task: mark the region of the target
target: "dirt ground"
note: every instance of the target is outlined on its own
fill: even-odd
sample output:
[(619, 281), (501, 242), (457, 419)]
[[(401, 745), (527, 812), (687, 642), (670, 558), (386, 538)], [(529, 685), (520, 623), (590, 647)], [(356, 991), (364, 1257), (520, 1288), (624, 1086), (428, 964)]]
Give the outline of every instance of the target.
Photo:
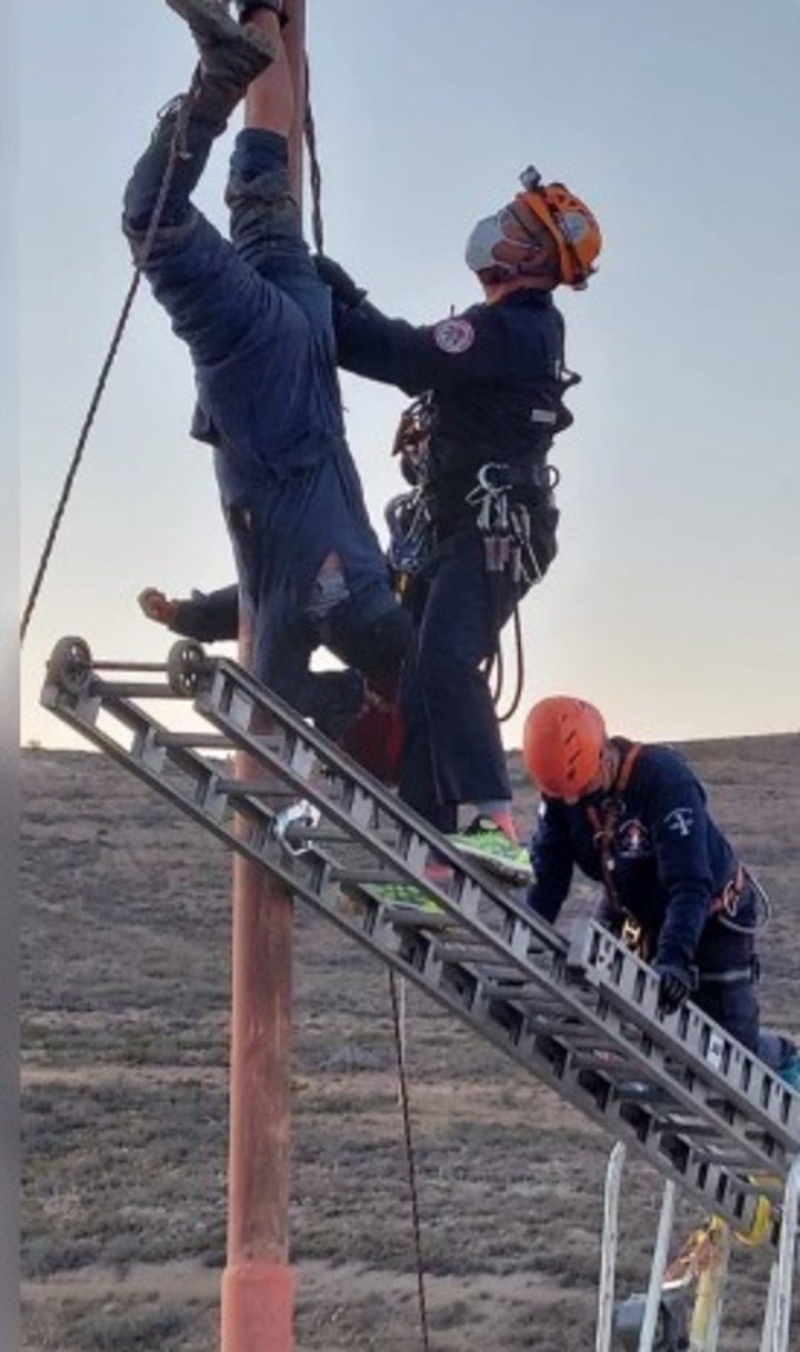
[[(217, 1347), (219, 1285), (224, 1256), (229, 982), (229, 857), (222, 846), (112, 763), (94, 754), (29, 750), (22, 754), (25, 804), (23, 887), (24, 1320), (26, 1352), (204, 1352)], [(406, 1022), (413, 1134), (431, 1352), (592, 1352), (604, 1175), (611, 1139), (411, 987)], [(298, 906), (294, 951), (292, 1262), (297, 1283), (297, 1352), (415, 1352), (422, 1348), (416, 1268), (387, 972), (323, 919)], [(713, 810), (772, 895), (774, 915), (762, 943), (764, 1019), (800, 1037), (800, 850), (800, 735), (694, 744), (686, 749), (709, 788)], [(619, 1294), (645, 1287), (662, 1186), (649, 1166), (632, 1159), (627, 1166), (619, 1255)], [(757, 1352), (769, 1263), (766, 1254), (736, 1247), (720, 1352)], [(529, 831), (535, 805), (512, 758), (520, 824)], [(696, 1205), (682, 1198), (675, 1232), (679, 1240), (704, 1219)]]

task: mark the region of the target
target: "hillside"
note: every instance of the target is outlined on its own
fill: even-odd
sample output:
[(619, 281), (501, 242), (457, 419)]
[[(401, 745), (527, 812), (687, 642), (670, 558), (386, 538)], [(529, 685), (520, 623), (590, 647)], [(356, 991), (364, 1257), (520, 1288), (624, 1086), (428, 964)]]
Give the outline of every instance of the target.
[[(206, 1352), (215, 1346), (225, 1218), (227, 1014), (229, 1002), (229, 857), (220, 845), (111, 763), (93, 753), (23, 752), (22, 1012), (24, 1140), (24, 1290), (27, 1352)], [(588, 1352), (591, 1348), (604, 1172), (611, 1140), (412, 989), (408, 996), (408, 1052), (431, 1335), (435, 1352)], [(293, 1259), (298, 1280), (298, 1352), (412, 1352), (421, 1347), (406, 1173), (386, 972), (322, 919), (298, 906), (295, 947)], [(692, 744), (685, 749), (709, 788), (712, 809), (771, 894), (774, 915), (761, 943), (764, 1020), (800, 1036), (800, 735)], [(620, 1250), (620, 1293), (643, 1289), (661, 1189), (650, 1168), (635, 1162), (628, 1166)], [(736, 1250), (730, 1304), (719, 1352), (755, 1352), (767, 1277), (765, 1255)], [(512, 757), (520, 824), (530, 827), (536, 803)], [(703, 1218), (694, 1206), (682, 1203), (678, 1229), (683, 1234)]]

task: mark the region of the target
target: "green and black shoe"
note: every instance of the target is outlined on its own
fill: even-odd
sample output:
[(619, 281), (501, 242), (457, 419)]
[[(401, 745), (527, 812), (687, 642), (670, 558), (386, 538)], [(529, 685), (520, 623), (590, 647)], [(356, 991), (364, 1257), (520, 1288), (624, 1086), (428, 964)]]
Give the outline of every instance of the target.
[(532, 869), (527, 850), (517, 842), (512, 840), (492, 819), (478, 815), (465, 831), (447, 837), (450, 843), (463, 854), (479, 863), (505, 881), (515, 885), (524, 885), (532, 880)]

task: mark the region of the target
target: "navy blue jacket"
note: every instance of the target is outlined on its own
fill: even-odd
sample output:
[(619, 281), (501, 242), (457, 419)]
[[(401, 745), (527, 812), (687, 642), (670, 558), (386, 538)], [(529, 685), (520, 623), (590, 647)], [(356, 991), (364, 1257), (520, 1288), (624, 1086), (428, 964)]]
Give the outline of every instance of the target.
[(178, 600), (175, 614), (168, 626), (172, 631), (200, 642), (210, 642), (237, 639), (239, 630), (239, 589), (235, 583), (227, 587), (205, 594), (194, 589), (190, 598)]
[[(679, 754), (667, 746), (647, 745), (640, 747), (627, 784), (617, 801), (614, 833), (610, 844), (615, 895), (624, 912), (641, 925), (655, 948), (654, 961), (685, 967), (695, 965), (708, 972), (725, 970), (731, 960), (749, 956), (752, 940), (740, 941), (710, 910), (713, 901), (734, 877), (738, 864), (732, 847), (708, 815), (704, 788)], [(530, 855), (536, 878), (528, 893), (528, 904), (538, 913), (554, 923), (567, 896), (575, 865), (589, 878), (603, 882), (600, 845), (591, 815), (591, 802), (584, 800), (572, 805), (544, 795)], [(746, 927), (755, 926), (755, 899), (750, 888), (743, 893), (736, 923)], [(605, 914), (613, 922), (614, 908), (607, 888)], [(624, 755), (631, 744), (614, 738)]]
[[(474, 485), (476, 471), (487, 462), (509, 463), (521, 470), (543, 468), (554, 434), (571, 424), (572, 416), (562, 404), (563, 390), (574, 378), (564, 379), (564, 322), (549, 292), (520, 290), (493, 304), (482, 303), (431, 326), (415, 326), (402, 319), (389, 318), (366, 301), (358, 305), (335, 303), (334, 314), (339, 366), (354, 373), (396, 386), (413, 396), (430, 392), (429, 478), (434, 518), (441, 533), (465, 515), (464, 495)], [(542, 496), (541, 486), (532, 495), (531, 506)]]

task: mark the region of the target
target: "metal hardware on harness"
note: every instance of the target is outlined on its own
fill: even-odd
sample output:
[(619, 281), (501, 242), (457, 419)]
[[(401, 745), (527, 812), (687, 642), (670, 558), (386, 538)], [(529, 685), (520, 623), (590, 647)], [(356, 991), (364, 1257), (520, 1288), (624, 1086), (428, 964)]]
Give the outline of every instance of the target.
[[(192, 699), (172, 694), (161, 669), (151, 684), (153, 701), (171, 699), (187, 710), (188, 731), (177, 733), (154, 719), (143, 684), (99, 672), (83, 640), (69, 639), (66, 660), (50, 662), (41, 697), (45, 707), (231, 848), (268, 870), (277, 882), (422, 990), (599, 1125), (741, 1229), (748, 1229), (759, 1210), (766, 1211), (767, 1244), (779, 1245), (783, 1184), (800, 1146), (800, 1095), (690, 1003), (672, 1016), (658, 1012), (658, 976), (601, 927), (588, 921), (571, 943), (368, 775), (236, 663), (220, 658), (191, 664), (198, 686)], [(439, 904), (436, 911), (394, 907), (387, 898), (398, 883), (421, 887)], [(237, 781), (226, 777), (226, 752), (242, 751), (260, 779)], [(302, 801), (297, 819), (286, 818), (281, 839), (275, 829), (288, 795)], [(215, 731), (214, 749), (204, 753), (210, 734), (196, 729), (196, 713)], [(430, 865), (445, 865), (446, 882), (430, 881)], [(319, 811), (319, 826), (306, 826), (305, 803)], [(83, 677), (73, 679), (77, 654)]]
[(477, 471), (475, 485), (465, 496), (465, 502), (476, 509), (476, 525), (484, 540), (486, 570), (489, 574), (508, 573), (515, 588), (521, 593), (540, 580), (543, 574), (531, 540), (531, 520), (529, 510), (523, 503), (510, 501), (509, 495), (513, 486), (508, 463), (488, 462)]
[(421, 486), (390, 499), (384, 514), (389, 533), (387, 556), (389, 564), (401, 580), (415, 575), (423, 567), (433, 548), (432, 522), (426, 493)]
[(420, 396), (401, 414), (392, 449), (392, 456), (399, 456), (404, 476), (408, 481), (415, 485), (427, 482), (432, 412), (432, 396), (429, 391)]

